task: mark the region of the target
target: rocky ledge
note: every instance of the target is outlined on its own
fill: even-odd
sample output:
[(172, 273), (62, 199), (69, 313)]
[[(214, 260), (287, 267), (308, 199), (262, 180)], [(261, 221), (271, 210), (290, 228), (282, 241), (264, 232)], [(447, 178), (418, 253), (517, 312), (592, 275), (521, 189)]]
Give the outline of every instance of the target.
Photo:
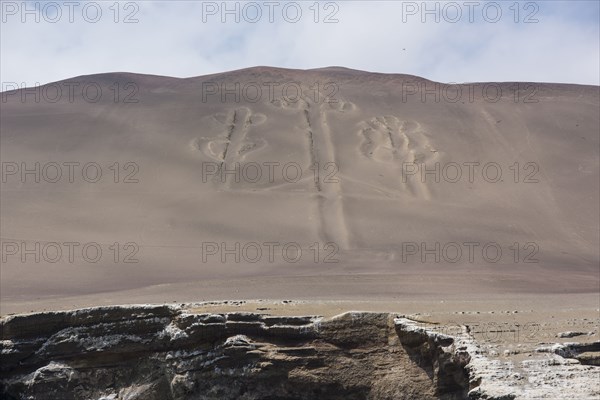
[[(385, 313), (347, 313), (328, 319), (317, 316), (276, 316), (247, 312), (195, 313), (188, 305), (175, 306), (133, 306), (91, 308), (71, 311), (9, 316), (1, 319), (0, 368), (0, 391), (2, 399), (95, 399), (99, 400), (238, 399), (246, 400), (371, 399), (506, 399), (527, 398), (539, 388), (552, 392), (567, 380), (580, 390), (573, 394), (591, 397), (599, 394), (597, 384), (598, 372), (593, 355), (597, 348), (593, 345), (581, 349), (574, 345), (539, 350), (546, 359), (564, 360), (565, 370), (550, 382), (527, 385), (522, 382), (524, 371), (516, 372), (486, 358), (484, 349), (473, 340), (466, 327), (455, 336), (448, 336), (401, 316)], [(559, 390), (554, 393), (559, 397), (564, 393)], [(537, 367), (547, 370), (547, 364)]]

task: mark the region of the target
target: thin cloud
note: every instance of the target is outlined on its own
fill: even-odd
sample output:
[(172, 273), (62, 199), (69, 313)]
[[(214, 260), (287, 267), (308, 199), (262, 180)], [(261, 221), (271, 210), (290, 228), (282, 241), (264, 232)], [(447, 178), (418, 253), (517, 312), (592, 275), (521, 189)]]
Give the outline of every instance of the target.
[[(303, 15), (297, 23), (290, 23), (276, 11), (271, 24), (266, 7), (257, 23), (246, 22), (241, 14), (240, 23), (234, 23), (234, 15), (224, 15), (228, 22), (221, 22), (221, 13), (206, 15), (208, 2), (121, 2), (118, 16), (107, 7), (115, 3), (101, 2), (103, 13), (98, 22), (92, 24), (76, 12), (72, 23), (65, 14), (54, 24), (41, 19), (39, 23), (29, 14), (22, 23), (22, 15), (9, 15), (6, 3), (24, 3), (2, 1), (3, 10), (0, 41), (2, 61), (0, 68), (2, 82), (24, 82), (27, 86), (59, 80), (79, 75), (116, 71), (124, 71), (182, 77), (196, 76), (258, 65), (268, 65), (293, 68), (313, 68), (334, 65), (379, 72), (409, 73), (444, 82), (486, 81), (548, 81), (600, 85), (598, 71), (600, 67), (598, 19), (589, 18), (599, 11), (596, 2), (538, 2), (539, 9), (534, 15), (540, 22), (531, 24), (515, 23), (506, 2), (502, 19), (497, 23), (486, 22), (477, 12), (474, 23), (468, 23), (466, 13), (460, 23), (449, 23), (442, 17), (440, 23), (435, 23), (432, 16), (423, 24), (420, 14), (406, 16), (406, 2), (339, 1), (325, 10), (325, 3), (320, 3), (319, 23), (314, 23), (315, 11), (309, 9), (312, 3), (302, 2)], [(323, 19), (334, 10), (337, 23), (323, 23)], [(519, 19), (523, 19), (532, 10), (520, 10)], [(138, 23), (122, 23), (127, 16)]]

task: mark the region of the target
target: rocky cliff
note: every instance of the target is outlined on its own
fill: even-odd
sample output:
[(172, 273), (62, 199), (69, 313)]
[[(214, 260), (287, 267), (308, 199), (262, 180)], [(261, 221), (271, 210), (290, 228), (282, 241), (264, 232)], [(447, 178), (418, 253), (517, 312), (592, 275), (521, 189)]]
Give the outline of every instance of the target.
[[(233, 399), (293, 400), (324, 399), (463, 399), (470, 398), (517, 399), (518, 388), (503, 386), (499, 372), (505, 368), (488, 362), (465, 328), (461, 335), (454, 337), (434, 332), (408, 319), (387, 313), (347, 313), (331, 318), (315, 316), (275, 316), (244, 312), (214, 313), (195, 313), (191, 307), (181, 306), (142, 306), (94, 308), (71, 311), (9, 316), (1, 320), (1, 392), (4, 399), (96, 399), (100, 400)], [(597, 369), (591, 366), (577, 365), (582, 368)]]
[(192, 314), (176, 306), (99, 308), (8, 317), (2, 322), (2, 384), (5, 397), (17, 399), (157, 399), (382, 399), (463, 398), (468, 390), (468, 381), (464, 367), (469, 358), (454, 359), (440, 347), (452, 345), (452, 338), (431, 339), (419, 334), (402, 335), (391, 314), (349, 313), (328, 320), (313, 316), (295, 317), (278, 317), (250, 313)]

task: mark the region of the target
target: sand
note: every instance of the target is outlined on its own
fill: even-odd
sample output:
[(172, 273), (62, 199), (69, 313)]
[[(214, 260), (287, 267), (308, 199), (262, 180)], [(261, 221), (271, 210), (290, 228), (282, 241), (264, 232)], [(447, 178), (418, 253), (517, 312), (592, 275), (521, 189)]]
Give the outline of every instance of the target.
[[(65, 91), (57, 102), (50, 101), (51, 87), (23, 100), (20, 93), (2, 93), (0, 151), (3, 167), (0, 214), (2, 222), (1, 314), (73, 308), (107, 304), (196, 302), (216, 300), (301, 300), (314, 305), (299, 311), (320, 314), (355, 309), (446, 315), (442, 319), (455, 318), (454, 312), (492, 312), (519, 311), (518, 317), (548, 322), (553, 313), (573, 313), (578, 318), (597, 318), (599, 299), (599, 149), (600, 137), (599, 92), (596, 86), (512, 83), (464, 85), (458, 101), (447, 99), (457, 86), (442, 92), (435, 82), (407, 75), (377, 74), (337, 68), (302, 71), (262, 67), (186, 79), (119, 73), (79, 77), (55, 84)], [(267, 92), (268, 84), (298, 82), (306, 95), (294, 102), (294, 90)], [(211, 94), (223, 84), (240, 84), (239, 99)], [(81, 96), (81, 86), (100, 87), (103, 95), (95, 102)], [(232, 173), (222, 180), (213, 167), (236, 168), (241, 169), (239, 182)], [(23, 168), (33, 169), (39, 163), (39, 184), (34, 174), (21, 176)], [(420, 176), (424, 167), (433, 169), (439, 164), (439, 180), (432, 174)], [(262, 97), (254, 102), (252, 83), (263, 87)], [(65, 88), (79, 83), (71, 100)], [(462, 177), (456, 181), (455, 166), (461, 166)], [(59, 165), (63, 176), (56, 180), (55, 165)], [(277, 243), (271, 260), (268, 243)], [(434, 90), (435, 94), (422, 97), (422, 89)], [(263, 176), (254, 182), (257, 164)]]

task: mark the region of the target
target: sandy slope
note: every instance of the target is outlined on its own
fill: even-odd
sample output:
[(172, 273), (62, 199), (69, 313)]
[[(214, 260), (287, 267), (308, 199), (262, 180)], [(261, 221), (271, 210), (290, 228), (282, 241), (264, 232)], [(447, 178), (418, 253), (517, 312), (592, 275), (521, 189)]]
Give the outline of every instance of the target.
[[(209, 76), (185, 79), (119, 73), (80, 77), (56, 84), (64, 89), (60, 102), (47, 101), (53, 92), (42, 93), (38, 103), (31, 94), (23, 102), (19, 93), (2, 93), (6, 100), (1, 103), (1, 156), (5, 174), (12, 165), (42, 168), (52, 161), (62, 165), (63, 177), (53, 184), (54, 170), (41, 171), (40, 183), (33, 182), (34, 176), (6, 175), (2, 183), (1, 208), (3, 251), (1, 313), (96, 303), (152, 302), (244, 298), (378, 299), (478, 298), (560, 293), (596, 293), (599, 286), (599, 167), (600, 105), (598, 87), (554, 84), (521, 84), (516, 98), (514, 83), (463, 86), (460, 100), (448, 101), (458, 88), (424, 98), (412, 90), (419, 85), (435, 90), (435, 83), (414, 76), (375, 74), (338, 68), (305, 71), (255, 68)], [(206, 173), (208, 166), (236, 166), (260, 165), (263, 177), (254, 183), (251, 169), (239, 182)], [(66, 84), (100, 84), (103, 98), (94, 103), (82, 97), (79, 88), (70, 102)], [(437, 183), (430, 173), (423, 183), (419, 168), (434, 166), (462, 165), (462, 178), (452, 184), (456, 171), (448, 169)], [(265, 83), (299, 82), (304, 89), (303, 99), (293, 102), (293, 88), (286, 99), (278, 85), (270, 97)], [(203, 93), (203, 89), (240, 83), (240, 100)], [(98, 183), (89, 183), (82, 178), (81, 165), (95, 161), (103, 172)], [(303, 249), (300, 259), (292, 264), (294, 246), (284, 259), (280, 246), (295, 242)], [(96, 263), (93, 247), (84, 259), (81, 250), (85, 243), (99, 243), (103, 253)], [(484, 177), (482, 166), (493, 162), (502, 169), (502, 178), (494, 183), (494, 167)], [(498, 244), (503, 255), (494, 263), (495, 247), (484, 256), (481, 249), (488, 243)], [(250, 81), (263, 87), (261, 100), (251, 101)], [(71, 184), (64, 162), (78, 162)], [(223, 243), (231, 249), (240, 242), (240, 251), (221, 257)], [(271, 261), (264, 243), (279, 242)], [(208, 241), (220, 247), (215, 254), (206, 255)], [(464, 243), (477, 243), (471, 261)], [(421, 242), (430, 250), (440, 243), (438, 254), (423, 253)], [(136, 103), (123, 102), (137, 86)], [(67, 242), (78, 242), (70, 261)], [(256, 243), (264, 254), (254, 263), (254, 251)], [(467, 163), (479, 163), (469, 180)], [(450, 262), (456, 255), (455, 243), (464, 254), (455, 262)], [(39, 262), (25, 252), (25, 246), (38, 254)], [(312, 164), (319, 163), (319, 178), (315, 180)], [(268, 165), (274, 165), (272, 180), (267, 177)], [(301, 178), (295, 182), (295, 168), (300, 166)], [(114, 102), (115, 86), (120, 89), (119, 101)], [(492, 101), (499, 88), (503, 97)], [(120, 175), (115, 183), (115, 162)], [(282, 165), (293, 166), (283, 174)]]

